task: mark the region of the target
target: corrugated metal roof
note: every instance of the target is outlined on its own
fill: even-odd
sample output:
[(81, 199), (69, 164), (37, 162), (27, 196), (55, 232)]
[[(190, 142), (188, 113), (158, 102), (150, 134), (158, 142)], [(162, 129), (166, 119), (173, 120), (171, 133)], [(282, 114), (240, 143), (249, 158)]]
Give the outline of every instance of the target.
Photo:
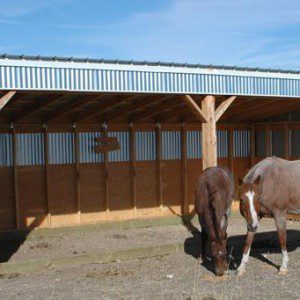
[(17, 56), (1, 55), (0, 60), (0, 89), (5, 90), (65, 91), (125, 93), (198, 94), (232, 95), (251, 96), (267, 96), (300, 97), (300, 72), (294, 71), (285, 71), (269, 69), (258, 69), (233, 67), (151, 62), (87, 59), (29, 56)]

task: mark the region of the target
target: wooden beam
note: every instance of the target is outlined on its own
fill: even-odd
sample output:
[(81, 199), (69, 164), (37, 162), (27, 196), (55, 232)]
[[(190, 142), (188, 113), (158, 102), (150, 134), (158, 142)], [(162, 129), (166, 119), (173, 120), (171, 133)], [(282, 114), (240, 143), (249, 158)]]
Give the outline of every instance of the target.
[(182, 127), (181, 134), (181, 142), (182, 162), (182, 201), (183, 199), (182, 208), (182, 212), (183, 214), (187, 214), (189, 213), (189, 209), (187, 191), (187, 149), (186, 134), (186, 130), (184, 122)]
[[(103, 163), (104, 171), (105, 188), (104, 199), (104, 205), (106, 213), (106, 218), (109, 219), (110, 201), (110, 191), (109, 186), (110, 188), (109, 171), (109, 165), (108, 156), (108, 152), (104, 152), (104, 165)], [(103, 127), (102, 132), (103, 138), (107, 138), (108, 134), (107, 133), (107, 129)]]
[(165, 96), (159, 100), (156, 105), (152, 105), (147, 108), (144, 110), (136, 114), (134, 114), (129, 117), (130, 119), (130, 121), (137, 122), (146, 119), (151, 118), (161, 113), (162, 111), (167, 110), (175, 106), (176, 105), (178, 105), (178, 102), (176, 100), (171, 102), (169, 101), (161, 103), (160, 102), (170, 97), (171, 96)]
[(101, 99), (103, 96), (104, 95), (99, 95), (95, 97), (86, 97), (82, 99), (77, 100), (78, 96), (77, 96), (69, 103), (63, 105), (58, 109), (53, 111), (52, 113), (48, 114), (47, 115), (44, 121), (48, 123), (53, 121), (60, 117), (64, 116), (71, 113), (74, 110), (87, 103)]
[(132, 191), (133, 210), (134, 218), (137, 218), (137, 206), (136, 187), (136, 144), (135, 133), (133, 125), (130, 128), (130, 151), (131, 169), (132, 187), (131, 191)]
[[(161, 113), (155, 117), (155, 120), (159, 122), (163, 122), (169, 120), (167, 119), (175, 118), (185, 113), (186, 113), (186, 106), (182, 103), (180, 104), (175, 106), (168, 111)], [(188, 109), (188, 111), (190, 115), (190, 111)]]
[(234, 173), (234, 131), (233, 126), (231, 123), (229, 126), (228, 149), (229, 161), (229, 163), (231, 172)]
[(18, 176), (17, 157), (17, 149), (18, 149), (16, 132), (14, 128), (12, 131), (12, 136), (13, 160), (13, 170), (14, 186), (15, 214), (16, 229), (20, 229), (21, 228), (20, 211), (19, 206), (20, 208), (19, 201), (19, 195), (18, 180)]
[(295, 100), (291, 102), (290, 102), (287, 100), (283, 100), (281, 104), (277, 106), (271, 106), (265, 111), (258, 110), (255, 115), (254, 113), (251, 118), (251, 121), (258, 121), (265, 118), (266, 119), (274, 116), (279, 115), (290, 112), (294, 110), (300, 109), (300, 98), (299, 100)]
[(16, 93), (16, 91), (9, 91), (9, 92), (5, 94), (5, 95), (0, 98), (0, 110), (2, 110), (5, 106), (12, 98)]
[(204, 100), (202, 100), (202, 109), (201, 113), (206, 117), (206, 122), (202, 122), (202, 150), (203, 156), (202, 160), (203, 170), (209, 167), (217, 166), (217, 139), (216, 132), (215, 109), (215, 96), (206, 96)]
[(233, 102), (236, 98), (236, 96), (232, 96), (222, 102), (218, 107), (215, 112), (215, 121), (217, 122), (224, 113)]
[(116, 105), (121, 103), (123, 101), (118, 97), (114, 99), (108, 99), (104, 101), (103, 101), (98, 105), (97, 106), (90, 109), (86, 112), (79, 116), (75, 121), (77, 122), (81, 122), (85, 121), (90, 118), (96, 116), (104, 111), (109, 109)]
[(15, 116), (12, 120), (13, 123), (15, 123), (19, 122), (28, 117), (36, 113), (42, 109), (46, 108), (48, 106), (57, 101), (61, 101), (66, 98), (69, 97), (69, 94), (65, 94), (58, 97), (56, 95), (54, 96), (48, 96), (48, 98), (44, 100), (43, 98), (41, 101), (41, 99), (37, 101), (36, 105), (34, 105), (30, 107), (26, 110)]
[(134, 102), (129, 104), (124, 107), (117, 110), (117, 111), (107, 115), (105, 117), (101, 118), (102, 121), (111, 122), (116, 119), (128, 115), (128, 114), (145, 107), (156, 102), (156, 101), (151, 100), (147, 99), (148, 100), (144, 100), (134, 101)]
[(49, 193), (50, 195), (49, 189), (50, 191), (49, 168), (49, 137), (48, 130), (46, 127), (44, 130), (44, 139), (45, 165), (45, 185), (46, 185), (45, 189), (46, 205), (47, 215), (48, 227), (50, 227), (52, 226), (51, 217), (51, 213), (50, 198)]
[(200, 122), (203, 123), (207, 122), (207, 120), (205, 114), (198, 105), (192, 98), (190, 95), (186, 95), (182, 96), (182, 98), (183, 101), (190, 109), (195, 115)]
[(74, 132), (74, 136), (75, 156), (75, 162), (76, 180), (76, 184), (77, 204), (76, 202), (77, 210), (78, 223), (81, 224), (81, 201), (80, 182), (80, 154), (79, 135), (78, 130), (75, 128), (73, 132)]
[(162, 167), (161, 158), (162, 148), (161, 127), (159, 124), (156, 129), (156, 169), (157, 173), (156, 173), (158, 180), (157, 179), (158, 186), (157, 184), (158, 192), (158, 206), (159, 204), (161, 215), (163, 212), (163, 199), (162, 184), (163, 186), (162, 179)]
[(270, 125), (268, 124), (265, 125), (266, 139), (266, 157), (269, 157), (271, 154), (271, 150), (270, 135)]
[(250, 130), (250, 147), (251, 163), (251, 167), (255, 165), (256, 149), (256, 144), (255, 133), (256, 133), (255, 129), (255, 125), (253, 124), (252, 123)]
[(285, 159), (290, 159), (290, 125), (289, 123), (285, 123), (284, 126), (284, 132), (285, 148)]

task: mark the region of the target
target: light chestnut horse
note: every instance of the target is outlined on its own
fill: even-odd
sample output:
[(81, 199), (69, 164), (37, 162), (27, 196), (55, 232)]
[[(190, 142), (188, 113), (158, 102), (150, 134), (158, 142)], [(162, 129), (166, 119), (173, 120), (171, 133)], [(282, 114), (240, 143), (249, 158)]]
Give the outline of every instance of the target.
[(233, 177), (231, 171), (225, 167), (212, 167), (204, 170), (198, 179), (195, 197), (195, 210), (198, 215), (202, 230), (202, 258), (204, 262), (209, 249), (209, 244), (210, 242), (211, 253), (214, 259), (215, 269), (216, 274), (220, 276), (224, 274), (227, 268), (227, 253), (226, 249), (227, 235), (226, 233), (231, 204), (233, 199), (234, 183)]
[(241, 263), (237, 271), (238, 276), (244, 274), (246, 265), (249, 259), (249, 255), (254, 236), (259, 226), (259, 222), (262, 217), (268, 215), (274, 218), (277, 229), (279, 241), (282, 252), (282, 263), (279, 269), (279, 274), (287, 274), (288, 269), (287, 265), (289, 261), (286, 244), (286, 217), (287, 213), (292, 214), (300, 214), (300, 160), (296, 161), (290, 161), (275, 157), (269, 157), (256, 164), (246, 175), (240, 185), (240, 211), (246, 220), (248, 230)]

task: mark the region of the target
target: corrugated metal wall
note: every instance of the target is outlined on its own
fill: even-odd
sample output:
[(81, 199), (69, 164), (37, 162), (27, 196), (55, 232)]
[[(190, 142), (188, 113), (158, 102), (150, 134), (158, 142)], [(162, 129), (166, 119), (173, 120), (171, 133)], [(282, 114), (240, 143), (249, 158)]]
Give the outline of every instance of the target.
[(74, 133), (49, 133), (49, 164), (68, 164), (75, 163), (75, 152), (74, 137)]
[(256, 132), (256, 156), (259, 157), (265, 157), (267, 152), (266, 151), (266, 132), (261, 130), (257, 131)]
[(13, 164), (13, 157), (12, 134), (0, 134), (0, 166), (12, 166)]
[(99, 163), (104, 161), (104, 155), (101, 153), (96, 153), (95, 150), (95, 146), (99, 144), (95, 140), (96, 138), (100, 138), (103, 136), (101, 132), (81, 132), (77, 135), (79, 135), (79, 146), (80, 160), (79, 158), (80, 163)]
[(264, 72), (252, 72), (231, 70), (228, 74), (223, 70), (214, 69), (214, 75), (198, 68), (169, 68), (157, 66), (155, 68), (144, 66), (140, 67), (136, 66), (134, 70), (130, 67), (117, 70), (118, 64), (114, 64), (92, 68), (93, 64), (73, 63), (72, 65), (61, 62), (60, 64), (47, 62), (47, 68), (39, 62), (4, 60), (0, 60), (0, 89), (7, 89), (63, 90), (80, 91), (123, 92), (179, 93), (216, 94), (251, 95), (286, 96), (300, 96), (300, 80), (298, 74), (284, 74), (276, 73), (271, 76)]
[(217, 154), (219, 158), (227, 158), (228, 156), (228, 131), (226, 130), (217, 130)]
[(156, 159), (156, 139), (155, 132), (153, 131), (143, 131), (139, 132), (135, 132), (136, 146), (136, 160), (139, 161), (152, 161)]
[(44, 140), (44, 135), (41, 133), (24, 133), (20, 134), (16, 134), (17, 151), (17, 165), (42, 165), (45, 163)]
[(290, 133), (291, 135), (291, 156), (294, 157), (300, 157), (300, 130), (293, 129)]
[(125, 131), (119, 131), (115, 132), (111, 131), (107, 133), (109, 137), (115, 137), (119, 140), (120, 149), (118, 150), (108, 152), (108, 160), (111, 162), (123, 162), (130, 161), (130, 146), (129, 148), (130, 143), (130, 139), (129, 132)]
[(234, 130), (234, 134), (233, 132), (234, 138), (234, 157), (249, 157), (250, 155), (250, 131), (248, 130)]
[(186, 133), (187, 153), (187, 159), (198, 159), (202, 158), (202, 145), (201, 147), (202, 139), (202, 135), (201, 131), (187, 131)]
[(284, 157), (285, 155), (285, 133), (282, 129), (281, 131), (275, 130), (271, 130), (271, 154), (278, 157)]
[(162, 159), (165, 160), (172, 160), (181, 159), (181, 132), (179, 131), (162, 131)]

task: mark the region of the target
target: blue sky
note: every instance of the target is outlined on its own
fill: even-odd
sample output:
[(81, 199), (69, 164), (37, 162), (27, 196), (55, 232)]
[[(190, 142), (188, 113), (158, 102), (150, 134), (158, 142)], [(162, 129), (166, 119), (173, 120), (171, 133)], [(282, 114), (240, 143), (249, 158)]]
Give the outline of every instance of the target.
[(0, 0), (0, 53), (82, 57), (116, 59), (124, 59), (230, 65), (267, 67), (300, 70), (300, 0), (149, 0), (89, 0)]

